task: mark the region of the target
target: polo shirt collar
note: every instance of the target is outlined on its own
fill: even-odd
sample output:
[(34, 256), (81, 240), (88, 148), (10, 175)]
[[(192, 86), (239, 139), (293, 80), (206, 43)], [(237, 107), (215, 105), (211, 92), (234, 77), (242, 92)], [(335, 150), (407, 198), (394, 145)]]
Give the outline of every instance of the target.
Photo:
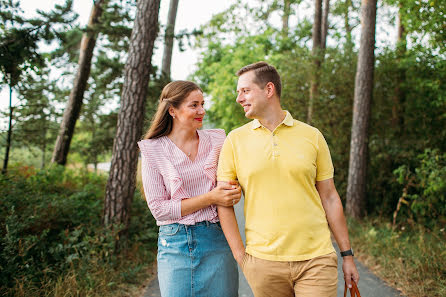
[[(278, 126), (278, 127), (283, 124), (284, 125), (289, 126), (293, 126), (294, 124), (294, 120), (290, 113), (289, 112), (285, 110), (286, 114), (286, 115), (284, 119)], [(252, 129), (254, 130), (260, 127), (262, 127), (262, 125), (258, 119), (254, 119), (252, 123)]]

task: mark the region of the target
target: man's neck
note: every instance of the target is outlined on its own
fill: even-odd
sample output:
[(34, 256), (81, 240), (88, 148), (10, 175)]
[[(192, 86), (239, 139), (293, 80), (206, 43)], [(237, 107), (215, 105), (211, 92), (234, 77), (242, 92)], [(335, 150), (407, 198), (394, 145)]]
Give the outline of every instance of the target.
[(279, 108), (272, 109), (268, 109), (267, 113), (264, 117), (260, 118), (258, 118), (259, 122), (270, 131), (274, 131), (277, 127), (284, 119), (286, 116), (286, 112), (279, 107)]

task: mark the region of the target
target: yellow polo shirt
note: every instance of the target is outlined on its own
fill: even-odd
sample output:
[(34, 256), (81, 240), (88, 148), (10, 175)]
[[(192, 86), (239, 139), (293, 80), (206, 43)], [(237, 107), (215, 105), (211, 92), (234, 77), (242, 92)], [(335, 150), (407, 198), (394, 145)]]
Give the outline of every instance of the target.
[(302, 261), (330, 253), (334, 251), (330, 238), (330, 232), (320, 197), (315, 186), (315, 182), (332, 178), (334, 171), (327, 143), (319, 130), (295, 119), (286, 111), (285, 120), (272, 132), (263, 126), (257, 119), (229, 133), (221, 151), (217, 174), (217, 181), (238, 180), (245, 196), (244, 212), (245, 216), (246, 252), (258, 258), (275, 261)]

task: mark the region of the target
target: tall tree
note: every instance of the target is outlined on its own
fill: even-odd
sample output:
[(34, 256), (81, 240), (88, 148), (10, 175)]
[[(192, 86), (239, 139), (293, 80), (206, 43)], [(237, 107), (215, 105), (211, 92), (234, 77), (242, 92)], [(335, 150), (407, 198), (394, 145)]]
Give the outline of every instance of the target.
[(312, 123), (313, 111), (313, 105), (316, 98), (318, 98), (319, 92), (319, 81), (321, 61), (321, 38), (322, 4), (322, 0), (315, 0), (314, 3), (315, 3), (314, 18), (312, 34), (313, 46), (312, 50), (313, 68), (311, 81), (309, 103), (308, 101), (307, 121), (308, 125)]
[(344, 24), (346, 35), (346, 48), (350, 53), (353, 49), (352, 29), (352, 27), (350, 24), (350, 20), (349, 14), (350, 8), (352, 5), (352, 0), (345, 0), (344, 22)]
[(323, 7), (323, 12), (321, 30), (321, 48), (323, 51), (326, 47), (326, 42), (328, 31), (329, 24), (328, 23), (328, 18), (330, 7), (330, 0), (324, 0)]
[(173, 48), (174, 40), (174, 36), (175, 24), (179, 0), (171, 0), (170, 3), (168, 15), (168, 19), (165, 32), (164, 41), (165, 39), (164, 46), (164, 50), (162, 64), (162, 72), (166, 77), (170, 78), (171, 70), (171, 64)]
[(86, 31), (83, 35), (80, 48), (78, 68), (74, 81), (67, 105), (65, 109), (58, 136), (56, 142), (52, 157), (52, 162), (64, 165), (66, 164), (68, 153), (76, 122), (79, 116), (82, 105), (84, 93), (86, 89), (91, 67), (91, 63), (94, 49), (96, 44), (97, 31), (95, 27), (99, 22), (103, 10), (103, 6), (106, 0), (98, 0), (94, 1)]
[(138, 152), (136, 144), (142, 135), (145, 109), (154, 43), (158, 33), (158, 19), (160, 0), (139, 0), (137, 4), (137, 12), (130, 40), (129, 53), (125, 68), (125, 79), (121, 99), (121, 105), (118, 117), (117, 131), (113, 147), (113, 154), (108, 182), (106, 188), (104, 207), (104, 225), (119, 224), (124, 224), (124, 235), (130, 219), (129, 213), (135, 189), (135, 175), (138, 159)]
[[(66, 0), (65, 5), (55, 5), (54, 9), (47, 13), (38, 10), (38, 17), (29, 19), (22, 16), (18, 1), (2, 1), (0, 3), (0, 18), (1, 22), (0, 29), (0, 71), (3, 75), (1, 83), (9, 85), (10, 95), (9, 125), (5, 155), (2, 173), (6, 173), (7, 169), (12, 138), (13, 121), (12, 123), (13, 114), (12, 97), (13, 90), (20, 82), (22, 74), (27, 71), (33, 71), (37, 68), (45, 64), (42, 54), (38, 52), (38, 42), (43, 40), (49, 42), (55, 39), (59, 33), (54, 29), (57, 27), (60, 31), (64, 31), (75, 20), (77, 16), (73, 16), (71, 9), (72, 5), (72, 0)], [(54, 24), (59, 24), (59, 26), (54, 26)]]
[(56, 83), (49, 78), (49, 68), (36, 69), (36, 73), (27, 73), (22, 80), (17, 89), (19, 103), (16, 107), (15, 118), (15, 127), (16, 143), (23, 146), (30, 147), (38, 147), (41, 152), (41, 168), (45, 167), (47, 159), (46, 155), (49, 143), (54, 143), (58, 127), (56, 119), (58, 115), (56, 108), (55, 99), (61, 92)]
[(289, 33), (289, 18), (291, 14), (291, 0), (284, 0), (283, 6), (282, 23), (282, 32), (283, 36), (287, 37)]
[(400, 67), (397, 70), (397, 75), (395, 85), (395, 93), (393, 97), (392, 116), (392, 125), (396, 130), (398, 134), (402, 134), (404, 127), (403, 118), (403, 108), (405, 100), (405, 93), (402, 85), (405, 79), (405, 72), (401, 65), (401, 60), (404, 56), (406, 52), (406, 34), (403, 22), (403, 16), (402, 1), (400, 1), (399, 6), (399, 11), (397, 29), (397, 42), (396, 55), (397, 61)]
[(366, 197), (366, 180), (368, 149), (368, 131), (370, 115), (370, 108), (373, 90), (374, 64), (375, 31), (376, 21), (377, 0), (362, 0), (361, 17), (361, 36), (355, 84), (352, 129), (351, 137), (349, 167), (347, 194), (347, 202), (346, 209), (348, 214), (353, 217), (358, 218), (362, 216)]

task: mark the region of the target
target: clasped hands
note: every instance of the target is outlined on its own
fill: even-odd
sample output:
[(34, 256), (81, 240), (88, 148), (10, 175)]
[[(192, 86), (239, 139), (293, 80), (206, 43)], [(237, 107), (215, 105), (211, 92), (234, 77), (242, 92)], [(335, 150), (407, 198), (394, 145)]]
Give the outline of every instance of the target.
[(237, 181), (221, 182), (221, 180), (214, 189), (210, 192), (209, 192), (212, 203), (216, 205), (228, 207), (236, 204), (240, 201), (241, 197), (241, 187)]

